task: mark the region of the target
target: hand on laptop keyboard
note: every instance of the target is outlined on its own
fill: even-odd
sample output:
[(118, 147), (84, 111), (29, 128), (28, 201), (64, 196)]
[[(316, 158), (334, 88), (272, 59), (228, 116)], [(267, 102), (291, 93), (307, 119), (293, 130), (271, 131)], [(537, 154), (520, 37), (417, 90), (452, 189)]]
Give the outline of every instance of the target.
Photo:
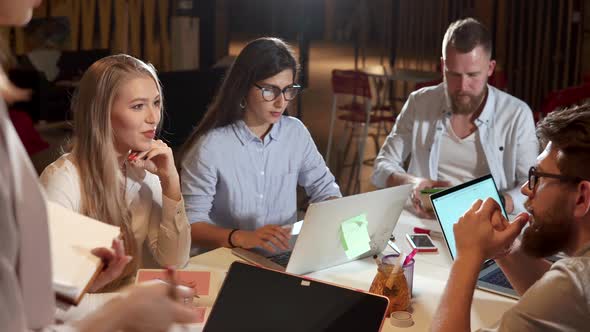
[(236, 246), (247, 249), (258, 247), (266, 250), (270, 252), (276, 252), (276, 249), (287, 250), (289, 249), (289, 241), (291, 234), (290, 228), (286, 228), (276, 225), (268, 225), (261, 227), (254, 231), (249, 231), (241, 230), (237, 231), (233, 234), (232, 241)]
[(288, 252), (283, 252), (279, 254), (272, 256), (267, 257), (268, 259), (277, 264), (281, 266), (286, 268), (290, 259), (292, 252), (293, 251), (286, 251)]

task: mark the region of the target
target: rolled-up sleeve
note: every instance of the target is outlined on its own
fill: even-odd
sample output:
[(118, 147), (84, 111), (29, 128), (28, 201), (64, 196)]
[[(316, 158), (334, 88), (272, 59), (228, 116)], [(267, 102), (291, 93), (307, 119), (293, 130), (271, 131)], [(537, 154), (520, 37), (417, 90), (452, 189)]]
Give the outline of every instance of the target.
[(182, 193), (185, 203), (187, 216), (190, 224), (198, 222), (205, 222), (214, 224), (210, 217), (210, 213), (216, 192), (217, 176), (217, 171), (213, 165), (215, 156), (207, 149), (202, 145), (200, 145), (186, 156), (186, 161), (182, 164), (181, 177), (181, 183)]
[(379, 188), (383, 188), (387, 186), (387, 180), (392, 174), (399, 173), (406, 173), (404, 167), (404, 162), (410, 154), (412, 149), (412, 137), (414, 118), (414, 98), (412, 93), (404, 105), (402, 110), (398, 116), (392, 131), (387, 137), (377, 156), (375, 161), (373, 173), (371, 178), (374, 185)]
[(519, 112), (518, 122), (516, 128), (518, 128), (517, 133), (515, 157), (516, 158), (515, 177), (515, 181), (514, 186), (506, 191), (512, 198), (514, 206), (514, 214), (525, 212), (524, 203), (527, 197), (520, 192), (522, 186), (528, 179), (528, 171), (530, 167), (535, 165), (536, 159), (539, 153), (539, 143), (536, 136), (534, 122), (531, 109), (525, 106), (524, 112)]
[(302, 134), (304, 143), (302, 166), (298, 175), (298, 183), (305, 188), (307, 194), (310, 198), (311, 202), (317, 202), (325, 200), (331, 197), (342, 197), (339, 186), (335, 183), (335, 178), (327, 166), (323, 158), (319, 152), (308, 130), (303, 126)]
[(184, 207), (184, 200), (177, 201), (162, 195), (162, 206), (155, 202), (152, 211), (161, 211), (161, 213), (152, 213), (148, 233), (148, 244), (153, 256), (161, 266), (166, 266), (173, 265), (177, 267), (183, 267), (188, 261), (191, 242), (190, 235), (190, 229)]

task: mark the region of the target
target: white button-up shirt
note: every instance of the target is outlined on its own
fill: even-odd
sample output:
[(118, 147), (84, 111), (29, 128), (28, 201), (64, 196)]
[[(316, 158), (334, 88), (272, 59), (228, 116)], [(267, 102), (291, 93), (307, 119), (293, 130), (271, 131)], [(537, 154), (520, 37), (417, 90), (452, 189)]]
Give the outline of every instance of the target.
[[(535, 134), (535, 128), (531, 109), (522, 101), (506, 93), (488, 85), (488, 95), (483, 111), (475, 121), (479, 134), (479, 138), (489, 169), (500, 191), (507, 193), (512, 197), (516, 213), (524, 211), (525, 196), (520, 193), (520, 186), (527, 181), (529, 168), (534, 165), (539, 149), (539, 144)], [(437, 86), (424, 88), (414, 92), (410, 95), (401, 112), (392, 131), (386, 139), (376, 159), (371, 181), (378, 187), (385, 187), (388, 178), (394, 173), (406, 173), (404, 162), (410, 157), (407, 173), (415, 176), (437, 180), (438, 174), (442, 134), (444, 129), (444, 119), (451, 117), (451, 109), (445, 98), (445, 85), (442, 83)]]

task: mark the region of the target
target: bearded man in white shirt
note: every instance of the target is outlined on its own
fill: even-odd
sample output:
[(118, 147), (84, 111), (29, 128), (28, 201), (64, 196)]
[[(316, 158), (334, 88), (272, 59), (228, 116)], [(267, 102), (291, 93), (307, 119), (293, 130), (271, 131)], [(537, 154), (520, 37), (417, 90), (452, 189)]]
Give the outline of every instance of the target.
[[(453, 186), (486, 174), (491, 173), (502, 194), (507, 213), (516, 213), (524, 211), (524, 198), (519, 193), (519, 188), (527, 179), (529, 167), (534, 164), (539, 151), (539, 145), (536, 138), (532, 112), (526, 103), (488, 84), (488, 79), (494, 71), (496, 62), (491, 59), (492, 45), (490, 33), (484, 25), (472, 18), (468, 18), (451, 23), (443, 38), (441, 64), (444, 74), (444, 82), (436, 86), (423, 88), (411, 94), (398, 117), (395, 125), (376, 158), (372, 181), (379, 188), (411, 183), (415, 185), (412, 200), (417, 215), (421, 217), (434, 217), (421, 204), (420, 191), (427, 188)], [(409, 164), (405, 167), (409, 157)]]

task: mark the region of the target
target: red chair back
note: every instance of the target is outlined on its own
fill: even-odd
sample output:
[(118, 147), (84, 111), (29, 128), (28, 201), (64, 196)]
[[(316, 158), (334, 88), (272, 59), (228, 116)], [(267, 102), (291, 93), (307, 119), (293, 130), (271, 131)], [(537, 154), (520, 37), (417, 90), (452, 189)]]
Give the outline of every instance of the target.
[(585, 99), (590, 98), (590, 84), (585, 84), (580, 86), (570, 87), (560, 90), (553, 91), (548, 94), (544, 101), (540, 112), (543, 117), (554, 110), (562, 107), (566, 107), (577, 103)]
[(505, 91), (507, 87), (507, 78), (504, 72), (503, 71), (495, 70), (489, 78), (488, 83), (498, 89)]
[(26, 149), (27, 153), (31, 155), (44, 150), (48, 148), (49, 144), (41, 137), (39, 133), (35, 128), (32, 120), (28, 113), (23, 111), (13, 110), (9, 110), (9, 116), (16, 130), (18, 135)]
[(371, 98), (371, 92), (368, 75), (365, 73), (359, 71), (345, 70), (340, 70), (334, 69), (332, 72), (332, 86), (334, 94), (344, 94), (368, 98)]

